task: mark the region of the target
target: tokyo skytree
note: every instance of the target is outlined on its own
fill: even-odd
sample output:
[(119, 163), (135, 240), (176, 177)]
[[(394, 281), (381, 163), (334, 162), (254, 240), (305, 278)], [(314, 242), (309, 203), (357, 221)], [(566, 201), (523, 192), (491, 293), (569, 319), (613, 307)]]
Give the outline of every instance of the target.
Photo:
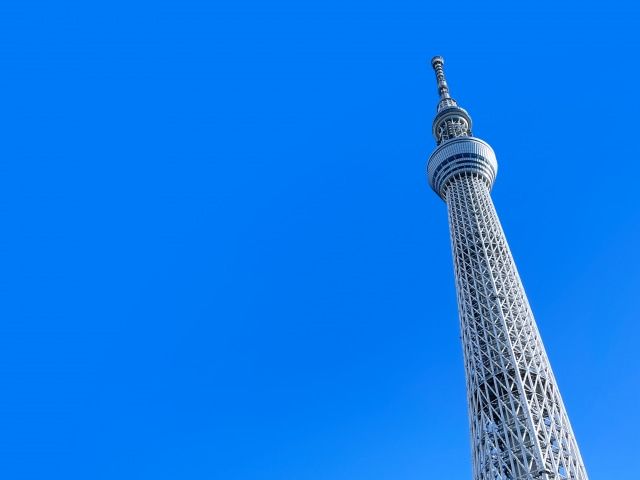
[(587, 474), (555, 379), (519, 275), (490, 195), (497, 171), (496, 155), (489, 144), (473, 136), (471, 117), (450, 95), (443, 68), (444, 58), (437, 56), (432, 59), (440, 99), (432, 129), (437, 145), (427, 163), (427, 175), (430, 186), (447, 204), (464, 359), (472, 451), (473, 480), (588, 480)]

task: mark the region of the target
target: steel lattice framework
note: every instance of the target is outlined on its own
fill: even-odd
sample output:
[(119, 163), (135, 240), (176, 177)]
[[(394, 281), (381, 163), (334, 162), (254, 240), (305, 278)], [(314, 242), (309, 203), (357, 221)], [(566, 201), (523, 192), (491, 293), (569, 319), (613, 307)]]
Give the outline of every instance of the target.
[(432, 129), (438, 146), (429, 159), (427, 171), (430, 185), (447, 203), (463, 346), (472, 447), (473, 480), (588, 480), (587, 474), (564, 406), (521, 281), (490, 195), (497, 171), (497, 162), (494, 152), (487, 143), (472, 136), (470, 116), (450, 97), (444, 74), (442, 57), (435, 57), (432, 61), (438, 83), (440, 101)]

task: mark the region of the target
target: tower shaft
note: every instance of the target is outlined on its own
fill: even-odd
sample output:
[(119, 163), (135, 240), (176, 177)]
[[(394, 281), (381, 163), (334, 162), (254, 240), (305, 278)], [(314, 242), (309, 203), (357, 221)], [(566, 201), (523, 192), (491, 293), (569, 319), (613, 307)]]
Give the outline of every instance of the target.
[(473, 173), (465, 173), (452, 181), (446, 192), (465, 365), (474, 475), (475, 480), (497, 480), (562, 479), (587, 480), (582, 460), (529, 304), (486, 184), (483, 180)]
[(471, 135), (471, 116), (450, 96), (444, 73), (442, 57), (435, 57), (432, 61), (436, 75), (440, 99), (433, 125), (433, 132), (438, 146), (429, 159), (427, 173), (430, 186), (447, 203), (466, 377), (468, 407), (471, 435), (473, 480), (589, 480), (530, 306), (490, 195), (497, 172), (497, 161), (492, 148), (485, 142)]

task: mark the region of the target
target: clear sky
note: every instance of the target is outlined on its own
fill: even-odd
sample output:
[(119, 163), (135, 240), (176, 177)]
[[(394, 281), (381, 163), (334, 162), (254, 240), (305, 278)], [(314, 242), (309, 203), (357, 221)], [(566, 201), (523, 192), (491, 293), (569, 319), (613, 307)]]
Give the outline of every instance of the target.
[(428, 187), (423, 169), (434, 144), (430, 131), (437, 98), (430, 57), (442, 54), (452, 94), (473, 116), (475, 134), (493, 144), (500, 166), (493, 196), (532, 304), (592, 479), (637, 478), (640, 381), (638, 356), (640, 279), (639, 149), (638, 144), (640, 13), (634, 2), (484, 2), (372, 1), (240, 2), (54, 2), (8, 1), (0, 7), (0, 397), (0, 476), (7, 479), (372, 480), (470, 479), (470, 454), (463, 369), (445, 205)]

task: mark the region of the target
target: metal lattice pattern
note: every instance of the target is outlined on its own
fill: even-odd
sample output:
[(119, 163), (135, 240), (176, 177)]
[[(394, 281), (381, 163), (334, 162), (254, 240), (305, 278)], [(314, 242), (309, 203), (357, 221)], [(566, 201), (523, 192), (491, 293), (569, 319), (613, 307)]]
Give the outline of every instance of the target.
[(474, 476), (474, 480), (587, 480), (587, 475), (561, 398), (532, 313), (492, 201), (486, 181), (475, 173), (463, 173), (449, 183), (445, 193), (448, 208), (466, 373)]
[(466, 119), (460, 115), (451, 115), (442, 120), (438, 125), (436, 133), (438, 140), (438, 145), (444, 141), (455, 138), (469, 135), (469, 125)]

